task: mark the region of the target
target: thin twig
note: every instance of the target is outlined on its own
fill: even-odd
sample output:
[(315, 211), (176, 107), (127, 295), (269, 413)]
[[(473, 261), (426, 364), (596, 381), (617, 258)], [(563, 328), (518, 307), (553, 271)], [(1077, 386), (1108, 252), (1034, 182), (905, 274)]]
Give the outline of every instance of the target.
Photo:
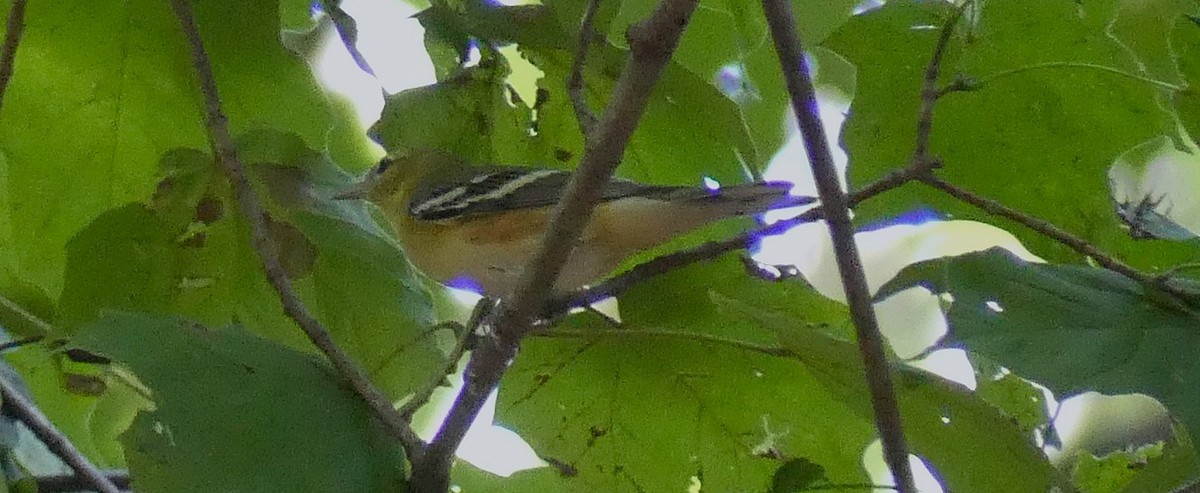
[(1083, 255), (1092, 258), (1099, 265), (1130, 278), (1144, 285), (1155, 285), (1156, 277), (1142, 272), (1106, 253), (1082, 239), (1046, 221), (1018, 211), (999, 202), (979, 195), (948, 182), (938, 176), (927, 176), (920, 180), (925, 184), (988, 213), (1006, 218), (1024, 226), (1042, 235), (1052, 239)]
[(597, 119), (588, 106), (584, 93), (584, 75), (585, 61), (594, 37), (594, 21), (601, 0), (590, 0), (583, 15), (579, 35), (579, 42), (575, 53), (571, 72), (566, 83), (567, 92), (570, 98), (583, 135), (588, 136), (596, 123)]
[(916, 493), (915, 485), (908, 459), (908, 451), (897, 400), (894, 391), (883, 341), (872, 303), (872, 299), (860, 258), (849, 213), (849, 201), (841, 188), (838, 174), (821, 120), (809, 69), (797, 31), (791, 4), (786, 0), (763, 0), (763, 7), (783, 72), (786, 85), (824, 209), (851, 318), (854, 324), (872, 404), (876, 427), (880, 434), (885, 461), (889, 465), (900, 493)]
[(443, 493), (449, 484), (449, 471), (453, 455), (489, 394), (496, 388), (517, 350), (521, 338), (527, 333), (548, 297), (577, 237), (588, 222), (601, 191), (619, 163), (631, 136), (651, 96), (653, 89), (676, 47), (699, 0), (663, 0), (648, 19), (631, 26), (627, 32), (630, 54), (603, 116), (587, 137), (581, 163), (555, 211), (539, 250), (523, 271), (517, 287), (483, 327), (495, 332), (480, 338), (464, 373), (464, 384), (447, 418), (431, 443), (425, 458), (414, 465), (412, 490), (419, 493)]
[(0, 52), (0, 103), (2, 103), (4, 95), (13, 75), (14, 66), (16, 53), (25, 27), (24, 19), (27, 4), (27, 0), (12, 0), (6, 24), (6, 31), (3, 46)]
[[(34, 476), (38, 493), (70, 493), (87, 491), (91, 489), (91, 485), (78, 475), (54, 475), (52, 476)], [(112, 483), (122, 490), (129, 490), (131, 481), (127, 470), (106, 470), (101, 473)]]
[(1173, 92), (1179, 92), (1189, 89), (1186, 85), (1182, 86), (1121, 70), (1117, 68), (1082, 62), (1071, 62), (1061, 61), (1059, 62), (1046, 62), (1002, 71), (969, 81), (963, 90), (975, 90), (997, 80), (1030, 71), (1053, 68), (1069, 68), (1094, 70), (1120, 76), (1152, 85), (1159, 88)]
[(277, 255), (276, 248), (267, 231), (264, 210), (247, 178), (228, 130), (226, 117), (222, 111), (217, 88), (208, 55), (204, 48), (188, 0), (171, 0), (172, 7), (190, 46), (192, 58), (205, 103), (205, 122), (211, 146), (233, 187), (243, 215), (250, 227), (252, 244), (262, 262), (268, 280), (279, 296), (284, 312), (297, 323), (315, 346), (324, 353), (339, 373), (366, 402), (374, 413), (405, 448), (411, 460), (415, 460), (423, 453), (424, 443), (415, 433), (395, 408), (390, 400), (372, 384), (365, 372), (344, 352), (335, 344), (328, 331), (309, 311), (296, 294)]
[(39, 342), (45, 339), (45, 336), (41, 335), (32, 336), (0, 343), (0, 354), (8, 350)]
[(410, 421), (415, 413), (428, 401), (434, 392), (446, 382), (447, 377), (457, 371), (458, 363), (467, 350), (473, 337), (486, 316), (495, 306), (495, 300), (488, 297), (483, 297), (476, 304), (466, 325), (460, 325), (456, 322), (450, 322), (450, 325), (461, 327), (461, 333), (457, 334), (455, 346), (446, 357), (446, 362), (441, 370), (424, 386), (414, 393), (411, 399), (400, 408), (400, 415)]
[(932, 158), (929, 154), (929, 143), (933, 125), (934, 109), (936, 103), (944, 93), (938, 86), (941, 69), (941, 64), (955, 28), (964, 12), (972, 2), (966, 0), (953, 11), (951, 16), (942, 27), (932, 55), (924, 73), (920, 108), (917, 121), (917, 136), (914, 148), (912, 166), (928, 166), (930, 169), (937, 166), (937, 160)]
[(90, 488), (103, 493), (119, 493), (120, 489), (116, 486), (73, 445), (69, 438), (57, 429), (49, 419), (10, 382), (4, 378), (0, 378), (0, 396), (3, 400), (4, 409), (26, 424), (35, 436), (46, 445), (48, 449), (62, 459)]
[(774, 346), (761, 345), (735, 339), (729, 339), (707, 334), (695, 332), (633, 330), (619, 329), (590, 329), (585, 331), (553, 330), (533, 335), (533, 337), (541, 337), (555, 339), (584, 339), (588, 340), (609, 339), (675, 339), (714, 344), (744, 351), (754, 352), (776, 357), (795, 357), (796, 353), (785, 348)]
[[(706, 243), (660, 256), (638, 265), (625, 272), (590, 287), (553, 300), (547, 307), (547, 318), (552, 319), (559, 314), (576, 307), (585, 306), (609, 297), (618, 296), (634, 286), (654, 277), (700, 262), (712, 260), (729, 252), (747, 248), (760, 238), (784, 233), (796, 226), (824, 219), (823, 206), (817, 206), (795, 217), (782, 220), (730, 238)], [(924, 176), (941, 164), (936, 158), (924, 155), (919, 158), (914, 157), (908, 166), (895, 170), (855, 191), (848, 194), (847, 199), (850, 209), (886, 191), (892, 190)], [(951, 28), (961, 16), (961, 8), (947, 21), (925, 73), (925, 94), (943, 93), (937, 87), (940, 65), (950, 38)], [(918, 119), (918, 139), (916, 148), (927, 150), (933, 118), (931, 114), (939, 96), (923, 97)]]

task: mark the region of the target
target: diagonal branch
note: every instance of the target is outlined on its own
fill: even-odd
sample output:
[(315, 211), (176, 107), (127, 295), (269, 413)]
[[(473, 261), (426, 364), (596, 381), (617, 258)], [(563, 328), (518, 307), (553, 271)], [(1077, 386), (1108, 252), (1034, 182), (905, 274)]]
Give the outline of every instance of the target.
[(22, 395), (13, 384), (6, 379), (0, 377), (0, 394), (5, 410), (12, 413), (17, 419), (26, 424), (37, 438), (41, 441), (55, 454), (64, 461), (89, 488), (104, 493), (119, 493), (120, 489), (115, 485), (74, 446), (68, 437), (58, 430), (48, 418), (31, 402)]
[[(657, 257), (591, 287), (554, 300), (547, 308), (548, 319), (554, 319), (556, 314), (564, 313), (571, 308), (585, 306), (605, 298), (618, 296), (634, 286), (651, 278), (697, 263), (714, 259), (726, 253), (746, 248), (759, 238), (783, 233), (798, 225), (824, 219), (824, 208), (820, 205), (796, 216), (723, 240), (711, 242)], [(955, 86), (938, 90), (937, 83), (941, 69), (941, 63), (955, 26), (963, 14), (964, 3), (944, 24), (930, 61), (925, 71), (924, 88), (918, 117), (917, 150), (908, 166), (895, 170), (847, 195), (848, 206), (852, 208), (878, 195), (924, 177), (940, 164), (937, 158), (928, 155), (928, 142), (932, 127), (934, 106), (939, 98)]]
[(444, 492), (449, 484), (449, 470), (455, 452), (489, 394), (496, 389), (506, 369), (517, 351), (521, 338), (528, 333), (535, 318), (539, 313), (572, 249), (572, 244), (586, 225), (606, 183), (619, 163), (631, 136), (650, 99), (653, 88), (667, 65), (699, 0), (663, 0), (648, 19), (629, 27), (627, 33), (630, 49), (628, 59), (603, 116), (588, 136), (581, 163), (554, 213), (540, 249), (524, 270), (515, 290), (492, 316), (484, 322), (484, 329), (490, 328), (495, 332), (481, 338), (467, 365), (464, 376), (464, 385), (443, 425), (431, 443), (425, 458), (414, 465), (412, 489), (419, 493)]
[(27, 4), (27, 0), (12, 0), (6, 24), (6, 28), (2, 51), (0, 51), (0, 103), (2, 103), (4, 95), (13, 75), (15, 57), (25, 26), (24, 19)]
[(914, 480), (908, 459), (908, 451), (885, 350), (855, 239), (849, 212), (849, 201), (841, 188), (837, 170), (820, 117), (815, 93), (799, 37), (791, 4), (786, 0), (763, 0), (763, 6), (807, 153), (810, 161), (832, 239), (838, 267), (862, 357), (876, 424), (883, 446), (885, 462), (889, 465), (900, 493), (916, 493)]
[(223, 113), (209, 57), (205, 50), (188, 0), (169, 0), (186, 37), (205, 103), (205, 121), (211, 146), (233, 187), (244, 218), (250, 226), (252, 243), (261, 260), (269, 282), (278, 294), (285, 313), (296, 322), (316, 347), (323, 352), (338, 372), (366, 402), (377, 417), (405, 448), (411, 460), (417, 458), (423, 453), (424, 443), (413, 431), (386, 396), (372, 384), (364, 371), (343, 351), (336, 345), (326, 328), (311, 314), (295, 292), (277, 255), (276, 247), (267, 233), (265, 212), (247, 178), (228, 130), (227, 119)]
[(588, 106), (584, 94), (584, 86), (583, 75), (586, 59), (595, 35), (594, 28), (595, 17), (601, 0), (590, 0), (584, 13), (580, 29), (578, 46), (575, 53), (571, 72), (566, 83), (566, 87), (582, 132), (585, 138), (589, 135), (598, 120)]
[(930, 175), (921, 179), (921, 182), (950, 196), (990, 214), (1006, 218), (1024, 226), (1042, 235), (1052, 239), (1083, 255), (1091, 258), (1103, 267), (1123, 275), (1146, 286), (1159, 285), (1157, 277), (1144, 273), (1106, 253), (1088, 242), (1062, 229), (1047, 221), (1026, 214), (1009, 207), (998, 201), (987, 198), (948, 182), (937, 176)]

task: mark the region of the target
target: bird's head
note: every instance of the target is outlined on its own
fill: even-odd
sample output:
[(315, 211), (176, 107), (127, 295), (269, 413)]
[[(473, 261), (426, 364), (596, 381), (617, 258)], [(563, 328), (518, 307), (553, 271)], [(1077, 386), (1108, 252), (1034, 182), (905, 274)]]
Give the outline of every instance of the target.
[(392, 198), (410, 196), (413, 189), (423, 182), (440, 172), (449, 172), (463, 165), (463, 160), (441, 149), (420, 148), (408, 149), (390, 153), (382, 159), (376, 167), (370, 171), (358, 182), (350, 186), (333, 197), (343, 201), (353, 199), (372, 201), (377, 204), (382, 204)]

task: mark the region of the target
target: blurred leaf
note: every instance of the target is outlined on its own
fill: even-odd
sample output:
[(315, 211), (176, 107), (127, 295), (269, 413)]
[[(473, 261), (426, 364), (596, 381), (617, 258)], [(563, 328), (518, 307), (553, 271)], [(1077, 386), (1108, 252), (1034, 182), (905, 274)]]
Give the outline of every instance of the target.
[[(123, 384), (114, 382), (103, 395), (90, 395), (68, 391), (65, 380), (68, 376), (86, 370), (90, 365), (73, 364), (41, 344), (34, 344), (5, 354), (6, 361), (18, 371), (27, 385), (36, 404), (59, 429), (68, 436), (75, 446), (100, 468), (125, 467), (125, 457), (117, 438), (145, 401)], [(65, 473), (65, 468), (53, 469), (57, 463), (43, 460), (26, 464), (34, 474)], [(26, 456), (27, 460), (37, 456)]]
[[(483, 7), (471, 1), (463, 13), (436, 6), (419, 14), (431, 33), (441, 33), (444, 44), (462, 47), (468, 38), (479, 39), (483, 60), (478, 67), (461, 70), (434, 85), (390, 98), (383, 117), (372, 133), (388, 148), (437, 144), (475, 161), (548, 164), (577, 161), (584, 143), (565, 87), (578, 41), (574, 27), (567, 31), (557, 20), (556, 6)], [(743, 179), (738, 155), (753, 157), (756, 151), (736, 105), (707, 80), (674, 63), (667, 66), (627, 151), (619, 173), (629, 178), (659, 183), (695, 183), (705, 174), (729, 184)], [(600, 39), (589, 53), (584, 76), (588, 103), (600, 113), (624, 65), (626, 52)], [(531, 108), (519, 102), (510, 102), (512, 91), (505, 86), (507, 63), (488, 46), (514, 43), (527, 60), (544, 72)], [(440, 122), (433, 130), (417, 128), (413, 121)], [(415, 119), (413, 115), (429, 115), (431, 119)], [(412, 130), (396, 130), (407, 124)]]
[(799, 458), (787, 461), (777, 469), (773, 477), (769, 493), (790, 493), (808, 491), (810, 487), (824, 479), (824, 471), (822, 467), (804, 458)]
[(993, 360), (1020, 375), (1046, 386), (1062, 399), (1091, 389), (1108, 394), (1143, 393), (1160, 400), (1194, 437), (1200, 432), (1200, 393), (1195, 386), (1180, 384), (1200, 377), (1200, 366), (1191, 349), (1200, 345), (1196, 312), (1154, 302), (1139, 284), (1111, 271), (1091, 267), (1026, 263), (1000, 248), (981, 252), (921, 262), (908, 267), (878, 291), (881, 299), (908, 287), (921, 286), (937, 294), (948, 293), (954, 298), (947, 314), (950, 330), (940, 346), (968, 348)]
[(178, 318), (111, 312), (79, 333), (74, 343), (126, 363), (153, 392), (156, 410), (140, 413), (122, 439), (139, 490), (170, 492), (193, 491), (380, 491), (398, 488), (403, 481), (405, 464), (402, 449), (380, 425), (360, 398), (345, 386), (341, 378), (323, 361), (256, 337), (235, 325), (215, 330)]
[[(737, 103), (738, 113), (745, 121), (755, 146), (753, 154), (742, 151), (742, 155), (752, 167), (762, 169), (783, 143), (786, 127), (782, 124), (790, 106), (777, 56), (759, 4), (734, 0), (702, 0), (688, 25), (674, 58), (676, 63), (717, 87), (727, 87), (726, 93)], [(853, 10), (862, 0), (792, 0), (801, 39), (811, 52), (837, 28), (849, 19)], [(624, 36), (629, 25), (645, 18), (659, 2), (649, 0), (626, 0), (620, 3), (619, 14), (608, 24), (607, 35), (610, 43), (623, 49), (627, 48)], [(577, 30), (579, 15), (563, 21), (569, 30)]]
[[(1042, 1), (984, 2), (965, 16), (951, 41), (941, 67), (943, 85), (960, 75), (982, 83), (975, 91), (948, 94), (938, 102), (930, 150), (946, 163), (938, 174), (954, 184), (999, 201), (1082, 236), (1092, 244), (1142, 267), (1168, 267), (1193, 255), (1192, 250), (1175, 244), (1134, 242), (1117, 225), (1105, 187), (1105, 170), (1121, 153), (1160, 134), (1172, 134), (1175, 127), (1158, 101), (1158, 86), (1108, 71), (1139, 75), (1139, 62), (1106, 31), (1120, 0), (1090, 2)], [(858, 88), (842, 137), (850, 158), (851, 187), (856, 187), (908, 163), (914, 148), (917, 113), (924, 70), (932, 54), (938, 30), (950, 15), (951, 4), (936, 2), (889, 2), (885, 6), (853, 18), (824, 44), (848, 58), (858, 69)], [(999, 220), (927, 187), (904, 187), (855, 208), (859, 221), (874, 221), (928, 205), (959, 219), (978, 219), (1011, 230), (1038, 255), (1055, 260), (1080, 260), (1079, 255), (1058, 243), (1005, 220)], [(1035, 67), (1049, 63), (1070, 63), (1097, 67)]]
[(1167, 442), (1163, 448), (1160, 456), (1139, 467), (1135, 476), (1121, 489), (1122, 493), (1132, 493), (1158, 491), (1180, 491), (1180, 487), (1188, 483), (1195, 484), (1200, 476), (1200, 462), (1197, 458), (1197, 453), (1186, 431), (1176, 424), (1173, 428), (1175, 432), (1175, 439)]
[[(258, 254), (250, 246), (248, 230), (224, 180), (197, 177), (216, 172), (209, 157), (195, 151), (176, 151), (164, 162), (172, 171), (165, 179), (152, 209), (134, 203), (105, 213), (69, 243), (68, 271), (58, 321), (61, 329), (71, 331), (91, 322), (104, 308), (189, 316), (210, 326), (237, 321), (257, 334), (304, 351), (315, 351), (305, 336), (283, 312), (277, 295), (267, 282)], [(324, 198), (347, 186), (350, 180), (322, 155), (308, 149), (297, 137), (269, 132), (256, 132), (239, 139), (255, 183), (269, 211), (270, 230), (298, 293), (342, 347), (359, 361), (386, 393), (398, 399), (440, 365), (441, 353), (424, 331), (434, 320), (429, 295), (390, 238), (373, 222), (361, 203), (341, 203)]]
[[(524, 435), (542, 455), (568, 464), (578, 475), (558, 478), (561, 489), (660, 490), (687, 484), (694, 475), (705, 490), (766, 489), (783, 462), (800, 456), (825, 469), (827, 484), (862, 483), (861, 452), (873, 436), (869, 402), (855, 345), (836, 339), (848, 330), (844, 308), (794, 281), (772, 282), (750, 277), (735, 256), (727, 256), (714, 263), (694, 265), (641, 284), (621, 298), (622, 327), (608, 330), (575, 319), (579, 332), (528, 341), (502, 387), (498, 410), (500, 421)], [(931, 462), (951, 490), (976, 492), (1045, 491), (1057, 478), (1043, 455), (1008, 417), (963, 388), (921, 372), (904, 368), (896, 380), (913, 449)], [(781, 358), (775, 340), (796, 356)]]
[(330, 18), (345, 48), (353, 60), (361, 70), (374, 77), (375, 73), (357, 47), (358, 31), (356, 20), (341, 8), (341, 0), (318, 0), (322, 9)]
[(1160, 457), (1163, 453), (1163, 443), (1143, 446), (1129, 451), (1116, 451), (1099, 458), (1087, 452), (1080, 453), (1074, 465), (1072, 480), (1082, 493), (1119, 493), (1147, 463)]
[(1037, 430), (1041, 431), (1047, 444), (1054, 444), (1057, 440), (1043, 391), (1028, 381), (1010, 372), (1002, 371), (1000, 366), (978, 355), (967, 355), (975, 368), (976, 385), (976, 394), (982, 399), (990, 403), (1012, 419), (1022, 432), (1030, 436)]
[[(166, 151), (180, 147), (207, 148), (199, 91), (189, 52), (176, 19), (167, 5), (159, 1), (133, 0), (129, 2), (33, 3), (28, 11), (24, 36), (14, 69), (17, 74), (5, 95), (2, 120), (21, 123), (0, 126), (0, 144), (8, 160), (8, 208), (1, 213), (11, 220), (12, 239), (1, 244), (5, 262), (55, 299), (62, 288), (66, 241), (105, 210), (149, 197), (154, 189), (159, 160)], [(322, 92), (305, 63), (280, 44), (280, 8), (277, 2), (195, 2), (196, 21), (213, 64), (224, 110), (235, 133), (264, 125), (298, 134), (313, 148), (323, 149), (334, 123)]]
[(1200, 116), (1200, 91), (1195, 90), (1200, 86), (1200, 22), (1196, 22), (1197, 17), (1179, 17), (1171, 33), (1171, 46), (1174, 50), (1175, 60), (1181, 73), (1191, 89), (1175, 95), (1172, 100), (1181, 122), (1196, 142), (1200, 144)]
[[(893, 379), (907, 439), (913, 453), (925, 459), (948, 490), (977, 492), (1050, 491), (1052, 486), (1060, 487), (1066, 482), (1049, 463), (1042, 451), (1032, 443), (1032, 437), (1021, 430), (1011, 418), (961, 385), (921, 370), (897, 364), (893, 366)], [(793, 352), (794, 357), (813, 373), (826, 390), (844, 403), (863, 420), (869, 422), (872, 418), (871, 400), (864, 381), (864, 370), (856, 345), (814, 331), (801, 329), (780, 314), (746, 305), (741, 310), (748, 317), (777, 332), (783, 346)]]
[(508, 101), (514, 91), (503, 83), (510, 70), (502, 58), (490, 58), (474, 67), (463, 69), (453, 76), (434, 85), (410, 89), (387, 97), (382, 117), (369, 131), (386, 149), (430, 147), (443, 149), (476, 162), (507, 163), (531, 163), (538, 160), (524, 152), (533, 123), (529, 109), (523, 105), (511, 105)]
[(313, 0), (279, 0), (280, 18), (280, 29), (286, 31), (295, 31), (302, 32), (309, 31), (317, 25), (313, 7), (314, 3)]
[(557, 485), (552, 491), (667, 491), (687, 488), (696, 477), (704, 491), (767, 490), (777, 469), (791, 458), (804, 457), (824, 468), (831, 483), (862, 483), (868, 480), (861, 467), (861, 452), (874, 434), (870, 423), (853, 414), (802, 364), (746, 348), (774, 346), (775, 336), (741, 314), (725, 309), (730, 296), (768, 308), (781, 307), (799, 327), (809, 324), (821, 331), (827, 323), (845, 323), (844, 310), (793, 281), (777, 283), (749, 277), (740, 261), (730, 254), (713, 263), (696, 264), (639, 285), (620, 299), (622, 327), (604, 330), (604, 323), (591, 316), (577, 316), (567, 322), (576, 327), (554, 338), (529, 339), (502, 384), (496, 420), (523, 435), (544, 458), (553, 458), (578, 474), (532, 472), (518, 474), (522, 485), (535, 479)]
[(1127, 226), (1130, 236), (1136, 239), (1160, 239), (1190, 243), (1194, 246), (1200, 246), (1200, 239), (1188, 226), (1200, 229), (1200, 219), (1192, 211), (1195, 201), (1194, 192), (1200, 185), (1200, 157), (1177, 149), (1170, 138), (1160, 137), (1139, 145), (1119, 156), (1107, 172), (1118, 217)]

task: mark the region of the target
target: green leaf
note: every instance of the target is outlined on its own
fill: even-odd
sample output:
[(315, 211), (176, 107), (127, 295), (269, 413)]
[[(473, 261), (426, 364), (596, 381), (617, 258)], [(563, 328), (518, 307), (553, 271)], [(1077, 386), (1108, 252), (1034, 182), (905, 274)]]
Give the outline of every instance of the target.
[[(1191, 249), (1177, 245), (1135, 242), (1118, 225), (1106, 189), (1106, 169), (1121, 153), (1160, 134), (1174, 134), (1174, 126), (1158, 102), (1160, 86), (1133, 77), (1140, 76), (1138, 61), (1106, 31), (1120, 0), (1092, 2), (1044, 1), (981, 2), (975, 5), (955, 31), (941, 66), (941, 86), (961, 75), (975, 85), (972, 91), (947, 94), (937, 102), (930, 150), (946, 164), (938, 173), (950, 182), (1071, 231), (1104, 250), (1143, 267), (1167, 267), (1191, 256)], [(924, 70), (931, 57), (940, 26), (950, 17), (951, 4), (936, 2), (893, 2), (853, 19), (824, 44), (848, 58), (858, 69), (858, 89), (841, 138), (850, 156), (850, 187), (857, 187), (908, 163), (914, 150), (917, 114)], [(991, 222), (1014, 233), (1037, 254), (1053, 260), (1081, 260), (1079, 255), (1060, 244), (1006, 220), (1000, 220), (927, 187), (904, 187), (855, 208), (860, 221), (874, 221), (927, 205), (957, 218)]]
[(169, 492), (192, 491), (383, 491), (398, 488), (404, 480), (403, 451), (375, 419), (368, 408), (327, 364), (313, 357), (251, 335), (236, 325), (214, 330), (180, 318), (127, 313), (109, 313), (79, 333), (73, 344), (107, 355), (128, 365), (152, 391), (156, 409), (139, 414), (122, 438), (132, 474), (140, 490)]
[[(576, 475), (559, 477), (563, 489), (661, 490), (686, 487), (694, 476), (704, 489), (767, 489), (778, 469), (788, 460), (802, 457), (826, 470), (824, 485), (865, 483), (861, 465), (861, 452), (874, 436), (870, 406), (855, 345), (840, 339), (849, 331), (844, 308), (794, 281), (772, 282), (750, 277), (735, 256), (727, 256), (711, 264), (694, 265), (641, 284), (620, 299), (622, 327), (608, 330), (576, 320), (583, 328), (529, 341), (502, 386), (498, 411), (501, 421), (526, 437), (542, 455), (567, 465)], [(957, 491), (1044, 491), (1058, 479), (1043, 455), (1008, 417), (962, 387), (909, 368), (900, 368), (896, 381), (913, 450), (931, 462), (950, 489)]]
[(769, 493), (789, 493), (806, 491), (812, 486), (824, 479), (824, 468), (806, 459), (800, 458), (787, 461), (775, 471)]
[[(828, 330), (823, 324), (845, 322), (844, 310), (793, 281), (778, 283), (748, 277), (739, 259), (730, 255), (710, 264), (697, 264), (641, 284), (620, 299), (622, 327), (607, 330), (595, 319), (574, 319), (575, 329), (527, 341), (501, 387), (497, 410), (498, 422), (522, 434), (546, 460), (573, 474), (554, 473), (558, 491), (665, 491), (685, 489), (696, 481), (705, 490), (767, 490), (777, 469), (791, 458), (804, 457), (824, 468), (831, 483), (863, 483), (868, 480), (861, 467), (861, 452), (874, 434), (870, 423), (851, 413), (839, 399), (829, 393), (809, 368), (787, 359), (759, 352), (774, 345), (774, 335), (727, 308), (729, 298), (741, 294), (765, 307), (783, 307), (797, 322)], [(548, 475), (520, 474), (523, 482)]]
[(1108, 270), (1083, 266), (1030, 264), (999, 248), (987, 251), (917, 263), (909, 267), (879, 290), (880, 299), (912, 286), (923, 286), (936, 294), (947, 293), (953, 297), (947, 316), (951, 330), (940, 344), (946, 347), (964, 346), (999, 363), (1019, 375), (1047, 386), (1058, 396), (1064, 397), (1090, 390), (1111, 394), (1144, 393), (1161, 401), (1194, 437), (1200, 432), (1200, 391), (1194, 386), (1180, 384), (1200, 377), (1200, 366), (1190, 349), (1200, 344), (1195, 312), (1156, 302), (1139, 284)]
[(1147, 445), (1128, 451), (1116, 451), (1099, 458), (1087, 452), (1080, 453), (1075, 463), (1071, 479), (1083, 493), (1113, 493), (1121, 491), (1137, 474), (1137, 470), (1145, 466), (1149, 461), (1157, 459), (1163, 455), (1163, 443)]
[(1177, 424), (1173, 424), (1176, 439), (1167, 441), (1162, 450), (1162, 455), (1138, 467), (1137, 474), (1121, 489), (1122, 493), (1134, 493), (1150, 491), (1176, 491), (1187, 483), (1195, 484), (1200, 474), (1200, 463), (1197, 459), (1197, 453), (1186, 431), (1180, 428)]
[[(745, 121), (755, 145), (754, 153), (742, 155), (753, 167), (762, 169), (780, 147), (786, 135), (782, 121), (789, 108), (788, 98), (778, 60), (761, 8), (756, 4), (733, 0), (703, 0), (693, 15), (673, 59), (676, 63), (718, 87), (734, 84), (727, 92), (738, 105), (738, 112)], [(848, 20), (853, 9), (862, 2), (856, 0), (792, 0), (799, 34), (806, 47), (816, 47), (838, 27)], [(608, 42), (625, 49), (624, 35), (629, 25), (643, 20), (658, 3), (646, 0), (626, 0), (621, 2), (619, 13), (607, 26)], [(563, 22), (569, 29), (577, 29), (580, 16), (575, 16)]]
[(1196, 12), (1192, 12), (1193, 17), (1178, 17), (1171, 35), (1171, 46), (1174, 50), (1175, 60), (1190, 89), (1175, 95), (1172, 101), (1182, 123), (1196, 143), (1200, 143), (1200, 89), (1200, 53), (1200, 22), (1195, 21), (1200, 18), (1195, 16)]
[(1108, 172), (1118, 216), (1128, 229), (1132, 237), (1142, 239), (1152, 238), (1189, 243), (1193, 246), (1200, 246), (1200, 238), (1192, 229), (1200, 229), (1200, 219), (1176, 210), (1175, 203), (1186, 203), (1200, 184), (1200, 156), (1178, 150), (1168, 137), (1161, 137), (1144, 143), (1119, 156)]
[[(578, 36), (560, 26), (554, 6), (470, 7), (461, 12), (435, 6), (419, 15), (434, 29), (426, 33), (443, 34), (442, 43), (459, 47), (467, 36), (481, 40), (484, 58), (479, 67), (464, 69), (434, 85), (390, 98), (383, 117), (372, 131), (387, 149), (436, 144), (476, 161), (548, 164), (574, 162), (582, 152), (583, 141), (565, 85), (572, 65)], [(697, 183), (703, 174), (730, 183), (744, 179), (738, 154), (754, 164), (755, 147), (735, 104), (708, 81), (674, 62), (665, 69), (628, 148), (620, 173), (632, 179), (660, 183)], [(602, 39), (593, 45), (584, 71), (585, 97), (595, 112), (601, 112), (623, 68), (627, 53)], [(509, 70), (506, 63), (487, 44), (503, 45), (515, 42), (521, 54), (545, 74), (538, 82), (538, 99), (529, 106), (510, 101), (513, 92), (504, 85)], [(413, 122), (436, 126), (423, 129)], [(431, 115), (428, 120), (413, 115)]]
[[(35, 403), (60, 430), (70, 438), (72, 444), (99, 467), (124, 467), (126, 459), (117, 438), (139, 410), (148, 404), (137, 392), (118, 377), (103, 375), (95, 366), (76, 363), (41, 344), (33, 344), (5, 354), (6, 361), (19, 372), (28, 387)], [(102, 392), (85, 392), (70, 383), (85, 379), (101, 382)]]
[[(206, 155), (184, 149), (170, 154), (163, 166), (169, 169), (151, 206), (132, 204), (104, 213), (69, 243), (68, 267), (58, 320), (61, 329), (71, 331), (91, 322), (106, 308), (188, 316), (213, 327), (237, 321), (256, 334), (304, 351), (315, 350), (299, 328), (283, 313), (279, 298), (267, 281), (258, 254), (251, 248), (248, 229), (222, 178)], [(324, 198), (349, 184), (349, 179), (320, 154), (308, 149), (296, 136), (259, 131), (239, 140), (268, 212), (268, 228), (299, 295), (329, 330), (336, 342), (362, 364), (385, 393), (397, 399), (427, 379), (429, 373), (440, 366), (441, 353), (425, 330), (434, 322), (430, 297), (393, 242), (371, 219), (361, 203), (342, 203)]]
[[(1065, 482), (1049, 463), (1041, 450), (1032, 443), (1032, 435), (1023, 432), (1014, 420), (959, 384), (920, 370), (897, 364), (893, 368), (893, 381), (900, 408), (905, 433), (913, 453), (927, 460), (948, 490), (977, 492), (1046, 491)], [(864, 421), (872, 420), (871, 401), (863, 377), (865, 373), (856, 345), (799, 327), (784, 316), (747, 305), (742, 310), (745, 315), (776, 331), (785, 347), (814, 374), (828, 392), (843, 402)]]
[[(207, 148), (201, 99), (189, 51), (170, 6), (160, 1), (134, 0), (127, 2), (90, 2), (76, 5), (54, 2), (33, 3), (28, 10), (24, 35), (14, 70), (17, 75), (6, 92), (1, 119), (12, 124), (0, 126), (0, 144), (8, 160), (8, 207), (3, 213), (11, 223), (12, 239), (0, 245), (7, 262), (25, 278), (56, 299), (62, 288), (66, 241), (105, 210), (149, 197), (155, 186), (157, 166), (163, 154), (177, 147)], [(280, 44), (280, 14), (277, 2), (195, 2), (196, 20), (212, 62), (224, 110), (235, 133), (263, 126), (294, 132), (313, 148), (323, 149), (333, 123), (324, 96), (305, 63)]]

